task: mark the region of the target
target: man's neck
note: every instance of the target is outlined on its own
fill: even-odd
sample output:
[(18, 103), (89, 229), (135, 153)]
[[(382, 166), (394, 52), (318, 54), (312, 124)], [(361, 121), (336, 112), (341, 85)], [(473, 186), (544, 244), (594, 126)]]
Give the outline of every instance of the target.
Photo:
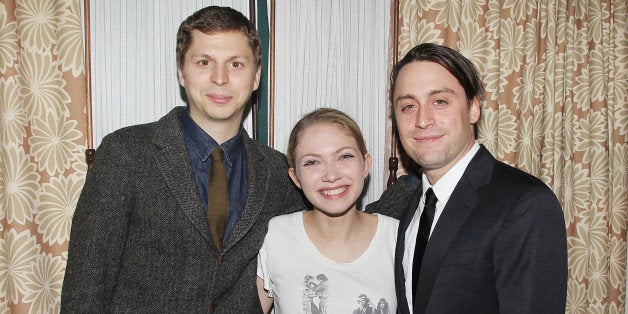
[(210, 121), (202, 124), (197, 122), (198, 125), (220, 145), (225, 142), (236, 136), (240, 130), (241, 124), (237, 121), (232, 121), (227, 120), (223, 121)]
[(439, 179), (440, 179), (452, 168), (457, 164), (467, 155), (474, 145), (476, 141), (475, 142), (475, 138), (473, 141), (469, 143), (468, 147), (464, 151), (464, 153), (460, 154), (455, 161), (451, 162), (444, 167), (439, 168), (435, 169), (424, 169), (423, 171), (426, 175), (430, 184), (435, 185)]

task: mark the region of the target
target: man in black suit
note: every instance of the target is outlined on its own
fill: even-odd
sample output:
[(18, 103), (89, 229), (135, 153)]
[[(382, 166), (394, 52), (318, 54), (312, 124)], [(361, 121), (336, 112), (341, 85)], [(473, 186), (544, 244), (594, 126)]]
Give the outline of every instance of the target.
[(394, 68), (391, 77), (391, 96), (394, 120), (402, 146), (409, 157), (421, 166), (418, 177), (413, 174), (400, 179), (385, 191), (380, 200), (368, 206), (366, 210), (384, 213), (400, 219), (395, 260), (395, 274), (398, 303), (400, 313), (565, 313), (567, 270), (566, 232), (562, 210), (556, 197), (549, 187), (533, 176), (496, 160), (475, 138), (475, 125), (480, 117), (480, 105), (483, 99), (483, 90), (479, 74), (471, 62), (459, 53), (447, 47), (433, 44), (421, 44), (413, 48)]

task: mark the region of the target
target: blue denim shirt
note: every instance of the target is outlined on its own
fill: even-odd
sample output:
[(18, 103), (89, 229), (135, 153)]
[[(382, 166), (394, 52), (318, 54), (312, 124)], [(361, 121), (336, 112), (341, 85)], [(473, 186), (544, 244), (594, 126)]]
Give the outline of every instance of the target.
[[(223, 239), (223, 244), (226, 243), (230, 233), (238, 218), (244, 209), (247, 196), (248, 186), (248, 182), (246, 172), (246, 159), (244, 145), (244, 137), (246, 132), (242, 127), (240, 132), (234, 137), (225, 142), (221, 145), (225, 156), (224, 162), (229, 184), (229, 215), (228, 222)], [(211, 162), (210, 153), (218, 146), (217, 142), (192, 120), (188, 108), (179, 118), (183, 131), (184, 139), (188, 152), (197, 189), (203, 203), (203, 207), (206, 214), (208, 201), (207, 195), (209, 172)]]

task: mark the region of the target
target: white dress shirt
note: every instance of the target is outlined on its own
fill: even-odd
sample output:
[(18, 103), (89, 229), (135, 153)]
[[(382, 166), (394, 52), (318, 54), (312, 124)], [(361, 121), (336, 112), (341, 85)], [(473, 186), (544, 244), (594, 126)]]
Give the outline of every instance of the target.
[(421, 214), (425, 205), (425, 192), (431, 187), (438, 200), (436, 206), (433, 222), (430, 231), (430, 236), (434, 229), (442, 212), (446, 205), (448, 200), (471, 160), (480, 148), (479, 144), (476, 140), (471, 149), (450, 169), (433, 185), (431, 185), (426, 175), (422, 173), (422, 196), (418, 207), (405, 233), (405, 248), (402, 263), (404, 270), (405, 278), (406, 296), (410, 311), (412, 313), (414, 297), (412, 293), (412, 269), (414, 253)]

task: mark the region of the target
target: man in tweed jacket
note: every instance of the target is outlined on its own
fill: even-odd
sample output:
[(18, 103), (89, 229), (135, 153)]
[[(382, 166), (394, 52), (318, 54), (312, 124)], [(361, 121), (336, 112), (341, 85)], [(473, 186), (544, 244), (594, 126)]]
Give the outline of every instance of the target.
[[(245, 108), (253, 91), (258, 87), (260, 75), (260, 45), (255, 29), (242, 14), (230, 8), (208, 7), (195, 13), (182, 23), (177, 38), (177, 57), (180, 83), (186, 92), (189, 106), (175, 108), (157, 122), (124, 128), (106, 136), (96, 153), (94, 164), (88, 175), (74, 215), (61, 303), (61, 312), (116, 312), (255, 313), (261, 310), (256, 288), (256, 256), (266, 234), (268, 219), (277, 215), (305, 209), (304, 200), (287, 176), (287, 164), (284, 155), (249, 138), (241, 123)], [(224, 149), (230, 192), (241, 199), (230, 198), (229, 219), (226, 233), (219, 246), (214, 244), (206, 215), (209, 154), (217, 145)]]

